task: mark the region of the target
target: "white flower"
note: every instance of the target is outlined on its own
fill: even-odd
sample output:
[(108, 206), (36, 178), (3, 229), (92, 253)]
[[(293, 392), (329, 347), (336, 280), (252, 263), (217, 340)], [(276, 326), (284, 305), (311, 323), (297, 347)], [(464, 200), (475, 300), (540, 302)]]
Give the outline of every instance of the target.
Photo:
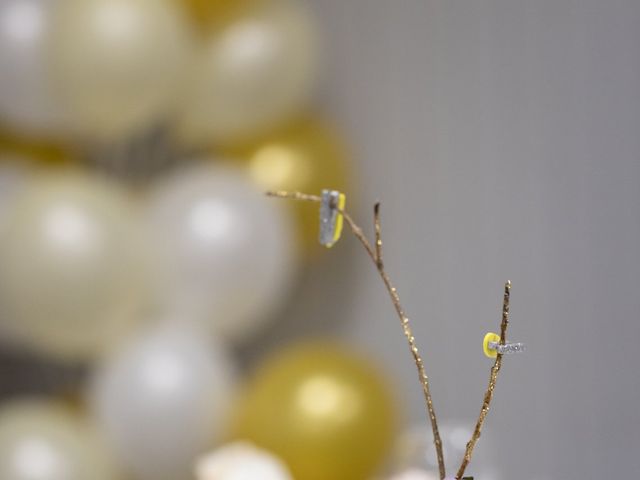
[(402, 472), (393, 476), (390, 480), (437, 480), (438, 476), (432, 473), (421, 470), (415, 469), (411, 469)]
[(273, 455), (246, 442), (237, 442), (222, 447), (200, 459), (196, 465), (196, 480), (293, 480), (284, 463)]

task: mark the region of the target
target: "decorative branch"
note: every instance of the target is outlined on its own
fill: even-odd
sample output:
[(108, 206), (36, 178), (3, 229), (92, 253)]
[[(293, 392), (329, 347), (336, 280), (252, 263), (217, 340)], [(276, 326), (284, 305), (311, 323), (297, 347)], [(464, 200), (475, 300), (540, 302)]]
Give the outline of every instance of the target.
[[(457, 480), (462, 478), (471, 459), (474, 448), (481, 435), (482, 428), (487, 415), (489, 411), (497, 380), (501, 367), (503, 354), (498, 353), (490, 374), (489, 384), (485, 394), (483, 403), (471, 440), (467, 443), (465, 453), (461, 464), (457, 472), (456, 476)], [(506, 341), (506, 336), (509, 320), (510, 299), (511, 281), (505, 282), (503, 302), (502, 317), (500, 332), (500, 345), (504, 345)]]
[[(389, 294), (394, 307), (399, 318), (413, 358), (415, 363), (425, 399), (426, 407), (431, 424), (433, 433), (440, 478), (444, 479), (446, 475), (442, 445), (431, 394), (429, 380), (410, 325), (410, 321), (401, 305), (399, 296), (384, 268), (382, 258), (382, 245), (379, 212), (379, 203), (377, 203), (374, 212), (374, 219), (376, 236), (375, 249), (371, 245), (362, 230), (345, 210), (341, 209), (340, 211), (355, 237), (359, 240), (374, 263), (383, 282)], [(321, 202), (321, 197), (295, 192), (276, 191), (278, 192), (267, 192), (267, 195), (280, 198), (289, 198), (306, 201)]]
[[(382, 245), (380, 214), (380, 202), (374, 205), (374, 228), (375, 242), (373, 247), (360, 227), (356, 224), (347, 211), (334, 205), (347, 223), (354, 235), (362, 245), (374, 264), (388, 292), (399, 319), (418, 373), (420, 383), (422, 387), (427, 413), (431, 423), (440, 477), (445, 480), (446, 474), (443, 451), (436, 415), (432, 399), (429, 380), (408, 318), (401, 304), (397, 289), (392, 283), (384, 267)], [(481, 435), (482, 428), (490, 407), (499, 373), (502, 365), (502, 354), (498, 353), (490, 375), (489, 385), (484, 397), (483, 404), (471, 439), (467, 444), (464, 456), (455, 478), (462, 479), (473, 453), (474, 448)], [(505, 345), (509, 316), (509, 303), (511, 284), (509, 280), (505, 285), (500, 338), (500, 345)], [(268, 196), (321, 203), (322, 197), (298, 192), (275, 191), (267, 192)]]

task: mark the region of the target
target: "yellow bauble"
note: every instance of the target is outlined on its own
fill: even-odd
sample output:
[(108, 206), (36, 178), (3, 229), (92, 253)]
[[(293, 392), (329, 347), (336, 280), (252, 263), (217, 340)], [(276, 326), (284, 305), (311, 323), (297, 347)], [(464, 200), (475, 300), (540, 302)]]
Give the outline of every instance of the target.
[[(349, 186), (349, 156), (344, 145), (332, 129), (318, 120), (306, 118), (295, 124), (262, 139), (243, 145), (222, 149), (223, 156), (240, 162), (245, 165), (254, 181), (264, 190), (278, 190), (301, 191), (305, 193), (319, 194), (323, 188), (336, 189), (347, 193), (348, 203), (353, 200), (353, 192)], [(318, 252), (321, 248), (318, 242), (318, 205), (305, 202), (286, 202), (294, 209), (298, 221), (300, 236), (306, 251), (311, 253)]]
[(0, 159), (10, 158), (12, 159), (18, 157), (32, 159), (40, 163), (56, 165), (70, 163), (71, 159), (68, 151), (64, 146), (49, 142), (45, 140), (39, 140), (24, 138), (16, 135), (7, 130), (0, 130)]
[(255, 3), (255, 1), (245, 0), (181, 0), (191, 17), (196, 21), (197, 25), (206, 29), (215, 26), (226, 19), (235, 14), (240, 10), (246, 7), (246, 4)]
[(390, 389), (375, 367), (362, 358), (332, 344), (314, 343), (296, 347), (285, 352), (268, 362), (257, 374), (248, 386), (235, 421), (233, 433), (234, 438), (248, 440), (282, 458), (290, 468), (295, 480), (366, 480), (384, 459), (395, 432), (395, 412)]

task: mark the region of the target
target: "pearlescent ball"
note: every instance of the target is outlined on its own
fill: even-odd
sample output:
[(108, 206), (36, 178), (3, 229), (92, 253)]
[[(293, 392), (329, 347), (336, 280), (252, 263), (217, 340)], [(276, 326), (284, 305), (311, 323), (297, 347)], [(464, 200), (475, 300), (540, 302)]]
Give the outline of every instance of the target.
[(196, 480), (293, 480), (284, 463), (273, 455), (246, 442), (237, 442), (222, 447), (199, 460), (196, 466)]
[(129, 197), (119, 186), (97, 176), (69, 170), (35, 174), (17, 197), (7, 217), (6, 225), (2, 232), (0, 254), (0, 304), (5, 315), (0, 321), (31, 346), (43, 352), (67, 358), (80, 359), (91, 357), (120, 337), (130, 326), (132, 314), (145, 298), (145, 264)]
[(58, 0), (3, 0), (0, 4), (0, 67), (2, 71), (0, 78), (0, 120), (12, 129), (39, 136), (51, 136), (62, 132), (64, 121), (64, 104), (56, 95), (51, 81), (47, 56), (53, 14), (59, 5)]
[(267, 0), (254, 2), (255, 7), (243, 9), (224, 24), (212, 30), (196, 57), (178, 121), (179, 136), (186, 144), (207, 146), (212, 143), (225, 143), (255, 136), (289, 119), (301, 111), (309, 100), (318, 75), (320, 47), (313, 15), (301, 0)]
[(143, 213), (145, 226), (149, 237), (159, 249), (157, 253), (164, 283), (159, 289), (156, 301), (174, 312), (189, 312), (193, 316), (203, 319), (219, 333), (234, 340), (245, 339), (254, 334), (276, 311), (289, 291), (295, 259), (295, 240), (291, 222), (283, 205), (267, 197), (238, 169), (205, 163), (179, 171), (156, 184), (150, 192)]
[(79, 134), (100, 140), (113, 140), (140, 131), (163, 119), (174, 106), (184, 72), (189, 64), (192, 47), (189, 23), (181, 9), (171, 0), (59, 0), (52, 32), (51, 60), (52, 73), (58, 92), (68, 110), (73, 127)]
[(28, 172), (20, 158), (0, 154), (0, 238), (14, 207), (14, 203), (27, 182)]
[(133, 475), (136, 480), (173, 480), (190, 478), (195, 460), (218, 440), (227, 420), (233, 394), (234, 368), (224, 349), (192, 326), (189, 318), (177, 317), (168, 322), (164, 319), (156, 319), (161, 323), (142, 332), (106, 358), (98, 368), (91, 383), (90, 402), (92, 411), (111, 448), (121, 462)]
[[(282, 129), (272, 132), (264, 137), (222, 149), (222, 154), (237, 164), (245, 168), (252, 180), (264, 190), (277, 190), (298, 191), (317, 195), (326, 187), (348, 193), (348, 202), (353, 202), (355, 196), (353, 184), (350, 180), (350, 165), (351, 158), (343, 141), (335, 130), (329, 125), (317, 118), (306, 117)], [(310, 202), (283, 202), (294, 214), (298, 228), (296, 233), (305, 252), (310, 258), (327, 249), (318, 243), (318, 205)]]
[(36, 400), (15, 401), (0, 408), (0, 479), (9, 480), (116, 480), (120, 478), (106, 448), (91, 425), (71, 413), (62, 407)]

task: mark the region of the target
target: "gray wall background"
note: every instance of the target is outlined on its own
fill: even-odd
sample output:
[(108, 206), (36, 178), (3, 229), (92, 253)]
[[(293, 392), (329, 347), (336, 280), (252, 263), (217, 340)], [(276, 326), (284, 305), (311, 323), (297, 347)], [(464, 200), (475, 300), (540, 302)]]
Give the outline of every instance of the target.
[[(638, 355), (640, 291), (640, 2), (635, 0), (314, 0), (329, 39), (328, 67), (322, 93), (325, 107), (349, 135), (357, 157), (360, 204), (358, 217), (367, 228), (371, 225), (369, 206), (378, 197), (383, 203), (386, 260), (422, 344), (432, 382), (437, 410), (443, 418), (476, 419), (491, 366), (480, 350), (484, 332), (498, 329), (502, 284), (508, 278), (513, 281), (511, 338), (528, 343), (528, 354), (507, 358), (488, 423), (504, 478), (531, 479), (636, 478), (640, 472), (640, 384)], [(299, 318), (309, 331), (334, 331), (376, 354), (393, 376), (410, 410), (406, 422), (424, 422), (422, 400), (410, 358), (389, 301), (365, 255), (350, 241), (340, 245), (341, 253), (307, 281), (300, 296)]]

